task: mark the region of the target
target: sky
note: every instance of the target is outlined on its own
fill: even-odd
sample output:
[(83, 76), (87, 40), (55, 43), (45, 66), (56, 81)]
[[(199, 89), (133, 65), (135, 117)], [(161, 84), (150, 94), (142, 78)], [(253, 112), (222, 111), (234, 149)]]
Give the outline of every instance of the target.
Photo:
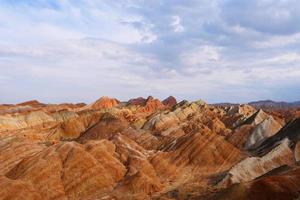
[(171, 95), (175, 96), (180, 100), (184, 99), (193, 100), (202, 99), (210, 103), (223, 102), (246, 102), (265, 99), (292, 101), (300, 100), (300, 0), (294, 0), (136, 0), (0, 0), (0, 103), (15, 103), (33, 99), (37, 99), (44, 103), (79, 102), (92, 102), (102, 96), (112, 96), (124, 101), (134, 97), (151, 95), (161, 99)]

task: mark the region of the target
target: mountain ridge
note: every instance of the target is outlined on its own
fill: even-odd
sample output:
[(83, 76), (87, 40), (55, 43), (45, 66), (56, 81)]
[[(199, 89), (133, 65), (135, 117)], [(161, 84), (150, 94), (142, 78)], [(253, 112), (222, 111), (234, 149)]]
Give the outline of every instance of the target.
[[(200, 100), (191, 102), (184, 100), (178, 103), (175, 97), (171, 96), (162, 101), (152, 96), (133, 98), (126, 102), (121, 102), (117, 99), (104, 96), (90, 104), (44, 104), (37, 101), (29, 101), (14, 105), (0, 105), (0, 186), (0, 196), (6, 199), (23, 199), (24, 195), (29, 199), (63, 200), (92, 199), (136, 200), (219, 199), (239, 199), (239, 191), (247, 191), (241, 199), (264, 199), (262, 197), (273, 199), (280, 195), (294, 198), (298, 187), (292, 187), (300, 181), (300, 172), (297, 167), (300, 157), (300, 111), (293, 108), (282, 108), (262, 109), (246, 104), (212, 105)], [(266, 194), (259, 193), (261, 188), (266, 189)], [(279, 181), (283, 186), (275, 185)], [(284, 174), (276, 174), (284, 170)], [(288, 178), (291, 173), (294, 177)]]

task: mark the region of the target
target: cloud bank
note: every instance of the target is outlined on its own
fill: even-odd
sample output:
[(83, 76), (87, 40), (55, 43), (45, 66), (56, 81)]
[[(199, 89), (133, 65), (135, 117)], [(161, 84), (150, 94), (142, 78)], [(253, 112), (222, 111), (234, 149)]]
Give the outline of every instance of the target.
[(83, 1), (21, 0), (16, 1), (0, 0), (0, 103), (13, 103), (31, 99), (38, 99), (45, 102), (90, 102), (103, 95), (113, 96), (125, 101), (131, 97), (152, 95), (162, 98), (171, 94), (183, 99), (195, 100), (201, 98), (209, 102), (244, 102), (260, 99), (268, 99), (292, 101), (300, 99), (300, 25), (300, 2), (295, 0), (255, 0), (251, 1), (229, 0), (146, 1), (142, 0), (98, 1), (87, 0)]

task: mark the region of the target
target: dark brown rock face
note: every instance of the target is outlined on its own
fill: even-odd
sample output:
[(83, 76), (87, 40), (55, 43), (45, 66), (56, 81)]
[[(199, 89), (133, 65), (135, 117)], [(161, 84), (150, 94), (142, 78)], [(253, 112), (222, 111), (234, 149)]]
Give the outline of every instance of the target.
[(171, 96), (169, 96), (169, 97), (163, 100), (162, 102), (165, 106), (172, 107), (177, 104), (177, 101), (175, 97)]

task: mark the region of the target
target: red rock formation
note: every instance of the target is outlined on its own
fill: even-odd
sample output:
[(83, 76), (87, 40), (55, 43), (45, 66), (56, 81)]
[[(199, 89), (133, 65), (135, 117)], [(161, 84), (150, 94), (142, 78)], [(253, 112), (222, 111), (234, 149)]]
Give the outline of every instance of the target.
[[(181, 182), (183, 177), (187, 183), (187, 181), (192, 180), (196, 182), (200, 182), (207, 176), (225, 171), (233, 166), (242, 159), (243, 155), (239, 150), (227, 142), (220, 136), (209, 131), (206, 129), (200, 132), (186, 135), (174, 140), (160, 152), (154, 155), (151, 161), (156, 170), (160, 175), (161, 181), (167, 184), (171, 184), (168, 182)], [(197, 181), (193, 179), (197, 177)]]
[(244, 149), (247, 142), (254, 128), (252, 125), (243, 125), (243, 126), (236, 128), (233, 132), (233, 133), (227, 136), (226, 135), (226, 140), (235, 146), (240, 149)]
[(1, 186), (0, 193), (1, 199), (7, 199), (22, 200), (26, 198), (26, 199), (31, 200), (39, 200), (43, 199), (40, 193), (29, 183), (25, 181), (17, 180), (12, 180), (2, 175), (0, 175), (0, 188)]
[(177, 104), (177, 101), (175, 97), (171, 96), (169, 96), (169, 97), (163, 100), (162, 102), (165, 106), (170, 107), (172, 107)]
[[(116, 150), (119, 154), (122, 162), (126, 165), (128, 170), (124, 179), (118, 186), (115, 190), (116, 194), (119, 198), (125, 199), (129, 199), (133, 196), (136, 196), (142, 199), (145, 198), (146, 200), (146, 195), (150, 195), (154, 193), (162, 190), (163, 185), (162, 185), (154, 168), (151, 164), (148, 159), (148, 152), (142, 147), (130, 139), (125, 136), (120, 135), (116, 135), (113, 140), (113, 141), (116, 146)], [(125, 196), (127, 192), (127, 197)]]
[(291, 168), (283, 167), (283, 169), (279, 169), (268, 176), (264, 176), (256, 180), (247, 183), (243, 183), (234, 185), (227, 189), (220, 191), (213, 195), (209, 195), (205, 196), (190, 198), (193, 199), (202, 199), (219, 200), (228, 199), (237, 200), (241, 199), (258, 200), (272, 199), (285, 200), (293, 200), (299, 198), (300, 183), (299, 185), (300, 177), (300, 168), (298, 167)]
[(267, 154), (261, 157), (249, 157), (242, 161), (236, 165), (228, 172), (228, 176), (223, 180), (223, 182), (232, 184), (233, 183), (247, 182), (253, 180), (258, 177), (261, 176), (274, 169), (286, 165), (293, 165), (294, 161), (294, 155), (291, 149), (289, 148), (290, 142), (287, 138), (282, 143)]
[(150, 96), (146, 98), (131, 99), (126, 105), (114, 99), (104, 97), (92, 104), (87, 106), (80, 104), (46, 104), (41, 105), (37, 102), (27, 102), (23, 105), (0, 105), (0, 187), (0, 199), (65, 199), (134, 199), (215, 199), (221, 197), (231, 199), (273, 199), (277, 197), (295, 198), (298, 190), (299, 172), (296, 162), (300, 160), (300, 118), (285, 124), (286, 120), (297, 116), (294, 110), (288, 113), (275, 110), (266, 112), (261, 110), (257, 111), (249, 105), (221, 106), (209, 105), (202, 101), (191, 102), (183, 101), (177, 104), (172, 96), (162, 102)]
[(128, 105), (131, 106), (137, 106), (137, 108), (136, 112), (139, 113), (152, 113), (156, 111), (161, 110), (165, 108), (164, 104), (159, 100), (154, 98), (151, 96), (150, 96), (146, 99), (142, 97), (139, 97), (135, 99), (131, 99), (128, 101)]
[(231, 135), (227, 135), (227, 140), (236, 146), (241, 149), (249, 149), (253, 148), (258, 145), (267, 138), (272, 136), (278, 132), (282, 127), (274, 118), (263, 111), (261, 109), (249, 117), (244, 119), (242, 124), (236, 128), (234, 130)]
[(21, 138), (29, 138), (43, 141), (48, 140), (56, 139), (71, 138), (77, 137), (87, 129), (92, 126), (98, 121), (100, 117), (100, 113), (92, 111), (83, 111), (77, 113), (73, 111), (63, 110), (57, 111), (54, 113), (46, 113), (43, 108), (42, 110), (33, 111), (24, 113), (20, 113), (15, 115), (8, 114), (1, 116), (0, 114), (0, 138), (12, 137)]
[(295, 151), (294, 149), (295, 154), (295, 158), (296, 162), (300, 161), (300, 141), (298, 141), (295, 146)]
[(40, 107), (45, 106), (45, 104), (38, 102), (40, 101), (34, 100), (30, 100), (32, 101), (28, 101), (21, 103), (17, 104), (17, 106), (27, 106), (36, 107)]
[[(28, 185), (27, 189), (31, 189), (37, 198), (42, 196), (45, 199), (95, 199), (105, 197), (107, 192), (111, 191), (117, 182), (122, 179), (125, 174), (125, 168), (114, 155), (115, 147), (111, 142), (104, 140), (100, 141), (92, 141), (83, 145), (73, 142), (60, 143), (46, 148), (38, 153), (31, 156), (24, 157), (17, 165), (4, 175), (13, 183), (6, 182), (3, 180), (1, 184), (18, 184), (22, 183)], [(15, 194), (11, 194), (13, 199)]]
[(142, 97), (138, 97), (138, 98), (131, 99), (128, 101), (128, 105), (133, 105), (138, 106), (136, 105), (143, 106), (144, 106), (147, 100), (148, 99), (146, 99)]
[(102, 97), (95, 102), (88, 106), (88, 108), (94, 109), (95, 110), (111, 108), (118, 105), (120, 103), (117, 99), (111, 98), (105, 96), (103, 97)]
[(105, 113), (101, 118), (101, 120), (90, 128), (85, 131), (78, 139), (78, 141), (84, 142), (85, 141), (91, 140), (108, 139), (112, 138), (116, 133), (120, 132), (129, 126), (128, 122), (122, 118), (109, 113)]
[(282, 109), (274, 108), (266, 111), (273, 116), (277, 121), (281, 122), (281, 125), (285, 125), (287, 123), (292, 120), (300, 117), (300, 108)]
[(151, 112), (151, 113), (158, 110), (164, 109), (166, 107), (157, 99), (155, 99), (151, 96), (149, 96), (146, 101), (144, 106), (138, 111), (143, 112)]

